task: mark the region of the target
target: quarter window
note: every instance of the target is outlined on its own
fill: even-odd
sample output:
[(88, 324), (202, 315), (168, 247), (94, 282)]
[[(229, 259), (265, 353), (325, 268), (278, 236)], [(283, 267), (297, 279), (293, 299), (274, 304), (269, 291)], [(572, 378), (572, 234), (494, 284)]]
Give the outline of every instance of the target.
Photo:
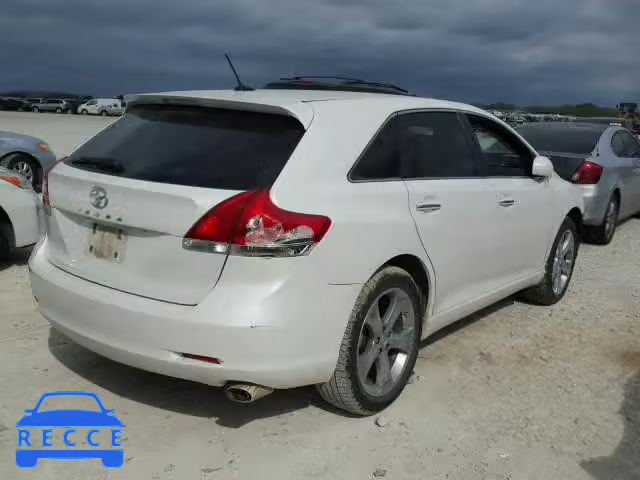
[(399, 120), (398, 116), (393, 116), (382, 128), (377, 134), (360, 159), (353, 170), (350, 176), (352, 180), (380, 180), (400, 177), (397, 136)]
[(466, 115), (478, 144), (488, 176), (495, 177), (531, 176), (533, 156), (529, 149), (513, 135), (500, 125), (483, 117), (475, 115)]

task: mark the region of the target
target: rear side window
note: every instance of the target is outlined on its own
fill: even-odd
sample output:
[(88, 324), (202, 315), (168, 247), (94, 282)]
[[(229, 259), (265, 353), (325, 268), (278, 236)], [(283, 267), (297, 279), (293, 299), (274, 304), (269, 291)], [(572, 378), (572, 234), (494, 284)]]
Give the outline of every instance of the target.
[(613, 136), (611, 144), (612, 149), (616, 156), (621, 157), (626, 157), (626, 147), (623, 140), (622, 136), (620, 131)]
[[(148, 181), (207, 188), (242, 190), (270, 187), (282, 170), (304, 133), (304, 128), (295, 118), (285, 116), (235, 110), (179, 106), (139, 106), (127, 111), (126, 115), (74, 152), (67, 163), (81, 168), (103, 172), (98, 164), (107, 162), (118, 165), (118, 176)], [(91, 166), (94, 160), (97, 167)]]
[(464, 129), (456, 113), (450, 112), (419, 112), (400, 115), (399, 141), (401, 157), (401, 166), (404, 178), (449, 178), (477, 176), (475, 157)]
[(632, 158), (638, 158), (640, 155), (640, 144), (630, 133), (626, 132), (621, 132), (620, 134), (625, 145), (625, 156)]

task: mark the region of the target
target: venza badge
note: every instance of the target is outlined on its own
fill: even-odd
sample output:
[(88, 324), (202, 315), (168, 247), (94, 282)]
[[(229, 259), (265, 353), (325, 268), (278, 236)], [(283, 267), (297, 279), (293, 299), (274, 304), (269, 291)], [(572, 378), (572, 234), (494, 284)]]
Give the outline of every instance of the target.
[(109, 202), (106, 191), (103, 187), (94, 186), (91, 190), (89, 195), (90, 197), (90, 201), (91, 205), (98, 209), (103, 209), (107, 206)]

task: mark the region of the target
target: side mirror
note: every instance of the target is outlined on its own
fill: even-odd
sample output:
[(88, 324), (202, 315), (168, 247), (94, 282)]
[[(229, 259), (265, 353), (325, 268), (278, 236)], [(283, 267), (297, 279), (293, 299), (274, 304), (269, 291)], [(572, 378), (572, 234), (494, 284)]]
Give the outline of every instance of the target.
[(553, 165), (551, 161), (548, 157), (542, 156), (538, 156), (533, 160), (532, 171), (532, 175), (535, 177), (540, 177), (549, 178), (553, 176)]

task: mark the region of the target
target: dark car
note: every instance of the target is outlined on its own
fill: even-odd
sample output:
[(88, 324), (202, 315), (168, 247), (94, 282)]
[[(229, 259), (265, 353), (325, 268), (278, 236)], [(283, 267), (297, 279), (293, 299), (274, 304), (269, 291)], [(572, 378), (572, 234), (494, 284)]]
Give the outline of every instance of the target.
[(6, 110), (21, 111), (26, 109), (26, 103), (22, 100), (17, 99), (13, 98), (0, 98), (0, 110)]

